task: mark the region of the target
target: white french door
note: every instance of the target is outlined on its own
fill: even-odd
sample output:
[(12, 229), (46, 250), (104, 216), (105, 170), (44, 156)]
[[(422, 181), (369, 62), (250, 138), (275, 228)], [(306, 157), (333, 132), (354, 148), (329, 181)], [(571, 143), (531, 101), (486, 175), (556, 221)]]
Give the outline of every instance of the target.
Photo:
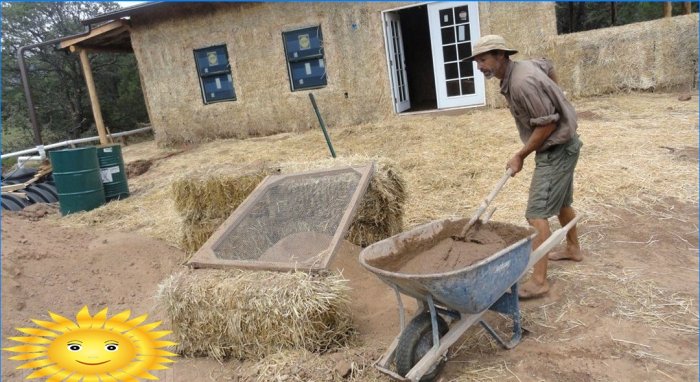
[(396, 112), (399, 113), (410, 108), (410, 99), (408, 89), (406, 68), (405, 63), (404, 48), (399, 15), (395, 13), (388, 13), (385, 13), (385, 23), (386, 33), (389, 64), (390, 74), (391, 72), (392, 90)]
[(473, 45), (480, 37), (478, 9), (478, 2), (440, 2), (428, 4), (428, 19), (430, 32), (438, 109), (465, 106), (481, 105), (485, 104), (485, 87), (483, 74), (476, 69), (476, 64), (472, 62), (462, 62), (461, 60), (471, 55)]

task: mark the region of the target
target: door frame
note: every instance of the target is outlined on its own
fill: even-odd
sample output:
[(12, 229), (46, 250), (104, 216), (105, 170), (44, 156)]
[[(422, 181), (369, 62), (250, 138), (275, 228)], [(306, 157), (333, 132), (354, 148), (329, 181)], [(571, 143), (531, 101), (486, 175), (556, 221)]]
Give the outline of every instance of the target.
[[(411, 108), (410, 96), (407, 79), (407, 71), (405, 65), (405, 56), (403, 36), (400, 28), (401, 26), (400, 17), (397, 12), (383, 12), (383, 23), (386, 47), (386, 55), (389, 72), (394, 109), (396, 113), (401, 113)], [(405, 101), (400, 101), (400, 95), (395, 93), (402, 91), (399, 88), (399, 79), (397, 75), (397, 71), (391, 64), (394, 55), (391, 47), (400, 52), (401, 59), (403, 82), (405, 97)], [(389, 36), (387, 31), (390, 23), (397, 20), (399, 41), (400, 46), (394, 46), (393, 36)]]
[[(432, 50), (431, 55), (433, 60), (437, 105), (438, 110), (463, 107), (475, 107), (485, 105), (485, 79), (482, 73), (475, 67), (473, 68), (474, 76), (475, 94), (449, 97), (446, 95), (445, 82), (444, 60), (442, 53), (440, 26), (435, 24), (437, 20), (434, 16), (442, 9), (468, 5), (469, 15), (470, 42), (473, 48), (474, 42), (478, 40), (481, 35), (479, 15), (479, 3), (474, 1), (463, 1), (453, 2), (448, 1), (444, 2), (436, 2), (428, 4), (427, 8)], [(438, 47), (436, 42), (440, 43)]]

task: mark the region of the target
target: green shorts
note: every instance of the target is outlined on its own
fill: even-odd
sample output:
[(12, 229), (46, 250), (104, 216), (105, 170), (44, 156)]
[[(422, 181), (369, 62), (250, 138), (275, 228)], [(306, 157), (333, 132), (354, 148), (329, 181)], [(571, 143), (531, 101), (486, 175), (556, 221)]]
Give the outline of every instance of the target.
[(526, 219), (546, 219), (559, 214), (562, 208), (571, 206), (573, 202), (573, 175), (578, 159), (582, 143), (576, 135), (569, 142), (555, 146), (543, 152), (537, 153), (535, 157), (536, 166), (532, 177), (526, 213)]

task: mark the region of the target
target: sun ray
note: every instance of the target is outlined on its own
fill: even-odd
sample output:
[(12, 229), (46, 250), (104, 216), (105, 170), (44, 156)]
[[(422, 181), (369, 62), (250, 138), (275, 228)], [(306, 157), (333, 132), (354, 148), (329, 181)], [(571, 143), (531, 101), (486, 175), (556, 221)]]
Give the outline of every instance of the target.
[(101, 374), (100, 377), (101, 382), (114, 382), (118, 381), (117, 379), (107, 374)]
[(82, 381), (83, 382), (100, 382), (100, 381), (99, 377), (95, 376), (85, 376)]
[(147, 319), (148, 315), (146, 314), (139, 316), (128, 321), (127, 324), (132, 327), (135, 327), (139, 325), (145, 321)]
[(156, 356), (146, 355), (139, 355), (138, 354), (137, 359), (144, 361), (148, 359), (152, 359), (152, 362), (157, 363), (174, 363), (175, 361), (171, 359)]
[(150, 337), (155, 340), (166, 336), (173, 333), (171, 332), (173, 331), (165, 330), (163, 331), (161, 331), (151, 332)]
[(20, 346), (11, 347), (7, 348), (3, 348), (3, 350), (20, 353), (26, 353), (43, 352), (45, 353), (48, 349), (48, 348), (44, 346), (28, 345), (22, 345)]
[(55, 362), (49, 359), (39, 359), (41, 360), (37, 360), (29, 362), (28, 362), (16, 368), (19, 369), (32, 369), (39, 368), (52, 365), (56, 363)]
[(62, 382), (80, 382), (83, 376), (80, 374), (76, 373), (71, 375)]
[(18, 342), (22, 343), (38, 345), (36, 344), (49, 344), (53, 341), (51, 340), (39, 337), (8, 337), (8, 339)]
[(58, 336), (58, 334), (52, 331), (35, 328), (17, 328), (17, 330), (25, 334), (31, 335), (33, 336), (50, 337), (54, 337)]
[(65, 380), (71, 373), (71, 372), (66, 370), (62, 370), (48, 378), (45, 382), (61, 382)]
[(51, 376), (61, 371), (61, 369), (55, 365), (50, 365), (35, 371), (28, 376), (27, 375), (27, 379), (41, 378)]
[(92, 327), (93, 318), (92, 317), (89, 312), (88, 306), (84, 306), (78, 313), (76, 316), (76, 322), (79, 328), (88, 328)]
[(137, 379), (131, 375), (126, 373), (122, 371), (116, 371), (111, 373), (110, 373), (112, 377), (120, 381), (131, 382), (138, 382), (138, 379)]
[(131, 312), (130, 310), (125, 310), (113, 316), (107, 320), (106, 324), (113, 323), (123, 323), (127, 321), (130, 316)]
[(69, 330), (75, 330), (79, 328), (78, 325), (69, 319), (55, 313), (49, 311), (49, 314), (56, 324), (61, 325), (65, 328)]
[(93, 317), (93, 328), (100, 328), (104, 326), (107, 316), (108, 308), (104, 308), (104, 309), (100, 311), (96, 314)]
[(141, 378), (151, 380), (158, 380), (159, 378), (153, 375), (146, 371), (143, 371), (137, 375), (137, 378)]
[(136, 329), (138, 329), (142, 331), (149, 332), (161, 325), (162, 322), (161, 321), (157, 321), (152, 323), (137, 327)]
[(32, 323), (33, 322), (37, 325), (56, 332), (64, 333), (71, 330), (73, 330), (76, 328), (67, 327), (60, 323), (53, 322), (49, 321), (44, 321), (40, 320), (32, 319)]
[(8, 358), (11, 360), (15, 360), (22, 361), (34, 359), (42, 357), (44, 357), (48, 354), (44, 353), (23, 353), (25, 354), (21, 354), (14, 356)]

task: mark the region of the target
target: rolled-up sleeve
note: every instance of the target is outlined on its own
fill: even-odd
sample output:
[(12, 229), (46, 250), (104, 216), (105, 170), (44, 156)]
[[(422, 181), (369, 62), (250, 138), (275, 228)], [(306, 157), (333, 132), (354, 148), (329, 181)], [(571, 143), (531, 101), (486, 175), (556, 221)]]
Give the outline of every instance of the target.
[(529, 116), (529, 123), (530, 127), (536, 127), (558, 122), (560, 117), (553, 103), (546, 90), (546, 84), (537, 83), (532, 79), (528, 79), (522, 83), (518, 90), (517, 94), (513, 94), (514, 101), (521, 110)]

